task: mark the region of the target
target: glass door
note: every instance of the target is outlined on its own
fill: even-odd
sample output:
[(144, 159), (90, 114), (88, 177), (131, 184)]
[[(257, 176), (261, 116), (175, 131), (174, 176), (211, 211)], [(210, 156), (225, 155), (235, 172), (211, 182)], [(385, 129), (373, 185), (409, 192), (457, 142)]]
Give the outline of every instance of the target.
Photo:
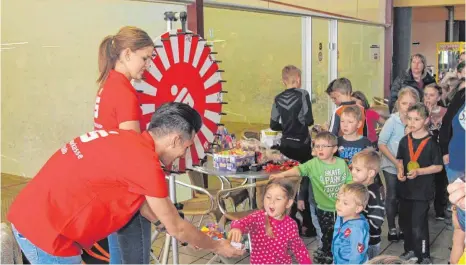
[(312, 45), (312, 54), (311, 58), (312, 72), (312, 86), (311, 93), (313, 113), (315, 124), (322, 124), (328, 121), (330, 103), (329, 98), (325, 91), (329, 82), (329, 31), (328, 29), (330, 20), (317, 18), (312, 18)]

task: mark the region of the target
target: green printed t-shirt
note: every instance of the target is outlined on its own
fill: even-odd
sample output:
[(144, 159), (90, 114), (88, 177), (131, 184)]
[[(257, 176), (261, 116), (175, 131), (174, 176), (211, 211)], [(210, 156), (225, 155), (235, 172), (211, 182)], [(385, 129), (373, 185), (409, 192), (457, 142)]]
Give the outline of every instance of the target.
[(335, 204), (338, 192), (341, 186), (344, 184), (352, 182), (352, 177), (348, 167), (345, 161), (339, 157), (335, 157), (337, 161), (333, 164), (327, 164), (316, 158), (311, 159), (305, 163), (298, 166), (301, 176), (306, 176), (310, 178), (315, 200), (319, 209), (332, 212), (336, 210)]

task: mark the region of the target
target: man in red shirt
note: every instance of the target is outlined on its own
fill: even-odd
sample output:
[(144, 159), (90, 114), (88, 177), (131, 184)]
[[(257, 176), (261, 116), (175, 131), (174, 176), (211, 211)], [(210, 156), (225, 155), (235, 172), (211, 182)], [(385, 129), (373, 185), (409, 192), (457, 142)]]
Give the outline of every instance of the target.
[(83, 248), (89, 248), (97, 241), (118, 230), (126, 224), (138, 210), (152, 221), (159, 220), (165, 225), (167, 232), (179, 240), (220, 254), (228, 257), (242, 255), (243, 252), (235, 249), (226, 241), (214, 241), (181, 218), (168, 197), (168, 189), (160, 162), (167, 165), (184, 155), (188, 147), (192, 145), (194, 136), (199, 130), (202, 124), (201, 118), (195, 110), (182, 103), (170, 103), (161, 106), (154, 114), (148, 130), (141, 134), (131, 131), (117, 129), (93, 131), (72, 140), (55, 153), (26, 187), (22, 190), (13, 203), (8, 214), (8, 219), (12, 224), (16, 239), (31, 264), (81, 263), (81, 252)]

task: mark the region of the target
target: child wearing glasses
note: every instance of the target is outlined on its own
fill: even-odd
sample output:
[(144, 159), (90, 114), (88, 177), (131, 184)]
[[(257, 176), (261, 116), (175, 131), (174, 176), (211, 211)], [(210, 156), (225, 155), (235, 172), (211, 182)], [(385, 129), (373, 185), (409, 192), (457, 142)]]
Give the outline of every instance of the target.
[[(332, 239), (336, 216), (335, 211), (336, 198), (341, 185), (351, 182), (352, 178), (348, 166), (344, 160), (333, 155), (337, 150), (337, 137), (329, 132), (321, 132), (316, 136), (313, 148), (316, 155), (314, 158), (299, 166), (279, 174), (270, 175), (271, 179), (277, 178), (302, 177), (310, 177), (309, 195), (309, 199), (311, 206), (311, 216), (318, 231), (317, 226), (320, 226), (319, 236), (322, 244), (320, 248), (314, 252), (314, 262), (320, 264), (331, 264), (333, 260), (331, 249)], [(299, 197), (298, 207), (303, 207), (305, 198)], [(315, 205), (317, 209), (312, 209)], [(314, 222), (316, 218), (318, 222)]]

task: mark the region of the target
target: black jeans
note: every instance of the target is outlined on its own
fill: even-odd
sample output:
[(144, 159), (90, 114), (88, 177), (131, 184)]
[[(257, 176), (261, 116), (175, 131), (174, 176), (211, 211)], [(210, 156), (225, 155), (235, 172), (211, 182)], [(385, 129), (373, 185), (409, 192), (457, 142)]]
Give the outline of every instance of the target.
[(303, 163), (311, 159), (312, 157), (311, 152), (310, 139), (304, 142), (297, 142), (283, 138), (282, 137), (281, 142), (279, 149), (282, 154), (289, 158), (297, 161), (301, 163)]
[[(396, 228), (395, 222), (395, 218), (397, 214), (399, 205), (397, 194), (398, 179), (396, 174), (392, 174), (385, 171), (383, 171), (384, 179), (385, 177), (386, 187), (387, 192), (386, 195), (385, 208), (388, 226), (389, 229), (393, 229)], [(400, 227), (401, 229), (400, 221), (398, 222)]]
[[(321, 227), (322, 235), (322, 246), (321, 250), (326, 258), (333, 258), (333, 256), (331, 250), (333, 235), (335, 223), (336, 213), (334, 212), (328, 212), (317, 208), (316, 211), (320, 227)], [(324, 262), (319, 260), (315, 260), (315, 263), (319, 264), (326, 263)]]
[(436, 215), (437, 216), (445, 216), (445, 210), (447, 205), (448, 199), (447, 190), (448, 180), (445, 169), (442, 169), (442, 171), (436, 174), (435, 177), (435, 192), (434, 207)]
[(410, 200), (404, 199), (400, 199), (400, 224), (404, 234), (404, 251), (413, 251), (420, 262), (423, 258), (430, 258), (430, 249), (428, 219), (429, 201)]

